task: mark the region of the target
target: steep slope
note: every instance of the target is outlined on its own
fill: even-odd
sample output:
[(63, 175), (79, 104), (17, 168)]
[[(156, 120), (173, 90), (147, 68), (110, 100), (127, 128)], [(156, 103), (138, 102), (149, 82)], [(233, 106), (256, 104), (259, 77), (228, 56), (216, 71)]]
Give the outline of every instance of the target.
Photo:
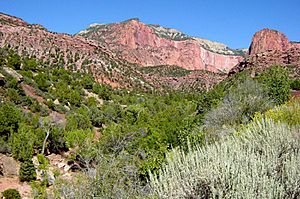
[(300, 47), (299, 43), (295, 42), (290, 42), (286, 36), (282, 33), (278, 31), (268, 29), (264, 29), (254, 34), (249, 50), (249, 57), (230, 70), (229, 74), (233, 74), (248, 68), (253, 68), (253, 70), (258, 71), (262, 70), (270, 66), (275, 65), (290, 66), (296, 68), (300, 68)]
[(77, 34), (89, 39), (95, 40), (102, 44), (122, 58), (131, 62), (139, 64), (143, 66), (174, 65), (190, 70), (206, 70), (214, 72), (222, 71), (223, 72), (228, 71), (242, 60), (244, 52), (241, 50), (233, 50), (222, 44), (203, 39), (188, 36), (174, 29), (164, 28), (158, 25), (147, 25), (141, 22), (137, 19), (131, 19), (124, 22), (109, 24), (93, 24), (88, 29), (81, 31)]
[(50, 32), (41, 26), (29, 24), (21, 19), (0, 13), (0, 47), (9, 47), (17, 51), (19, 55), (28, 56), (33, 56), (37, 58), (48, 65), (55, 67), (62, 67), (76, 71), (90, 71), (98, 82), (109, 84), (113, 87), (133, 88), (131, 87), (147, 88), (152, 87), (145, 82), (141, 73), (135, 69), (136, 66), (116, 57), (110, 52), (95, 42), (87, 40), (85, 38), (78, 36), (73, 36), (66, 34), (61, 34)]

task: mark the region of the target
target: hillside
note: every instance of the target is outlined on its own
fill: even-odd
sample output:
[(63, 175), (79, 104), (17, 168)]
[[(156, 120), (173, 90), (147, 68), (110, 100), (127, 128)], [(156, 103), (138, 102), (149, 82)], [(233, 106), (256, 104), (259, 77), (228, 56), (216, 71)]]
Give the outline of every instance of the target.
[(117, 58), (111, 53), (101, 46), (93, 42), (78, 36), (73, 36), (65, 34), (61, 34), (50, 32), (38, 25), (29, 24), (18, 18), (10, 16), (4, 14), (0, 14), (0, 47), (6, 47), (8, 46), (16, 51), (23, 56), (33, 56), (40, 60), (44, 63), (53, 67), (57, 66), (74, 71), (88, 72), (92, 73), (95, 79), (99, 82), (108, 84), (114, 87), (130, 88), (131, 87), (146, 88), (151, 86), (145, 82), (142, 75), (137, 71), (135, 66), (123, 60)]

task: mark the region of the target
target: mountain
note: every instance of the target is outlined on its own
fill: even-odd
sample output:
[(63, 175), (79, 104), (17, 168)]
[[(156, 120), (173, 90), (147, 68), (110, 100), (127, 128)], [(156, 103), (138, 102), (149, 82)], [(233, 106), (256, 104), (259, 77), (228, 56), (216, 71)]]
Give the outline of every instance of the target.
[(105, 45), (110, 50), (114, 52), (118, 56), (130, 62), (136, 63), (143, 66), (174, 65), (181, 67), (188, 70), (206, 70), (214, 72), (225, 72), (229, 70), (241, 61), (242, 61), (245, 53), (242, 49), (238, 50), (231, 49), (226, 45), (216, 42), (189, 36), (174, 29), (161, 27), (160, 25), (148, 25), (141, 22), (137, 19), (131, 19), (120, 23), (104, 24), (93, 24), (85, 30), (80, 31), (77, 35), (82, 36), (89, 39), (98, 41), (101, 45)]
[[(87, 72), (92, 74), (97, 82), (107, 84), (115, 88), (121, 88), (150, 90), (157, 89), (161, 90), (166, 89), (176, 89), (181, 90), (186, 89), (191, 90), (195, 89), (200, 90), (205, 86), (205, 90), (221, 80), (223, 75), (217, 74), (213, 78), (204, 71), (193, 71), (181, 68), (182, 73), (174, 75), (170, 68), (179, 68), (176, 65), (165, 68), (160, 66), (153, 68), (151, 74), (146, 73), (144, 69), (135, 63), (131, 63), (134, 56), (129, 53), (128, 56), (132, 56), (131, 62), (125, 60), (109, 48), (109, 45), (114, 45), (114, 41), (99, 42), (91, 39), (87, 39), (79, 35), (72, 36), (72, 35), (57, 33), (49, 31), (40, 25), (28, 23), (19, 18), (0, 13), (0, 47), (8, 47), (18, 52), (19, 55), (24, 56), (34, 57), (40, 60), (42, 64), (53, 67), (61, 67), (74, 71)], [(228, 56), (212, 53), (206, 50), (201, 52), (212, 59), (217, 56), (224, 57)], [(240, 56), (233, 56), (233, 63), (237, 63), (236, 57), (240, 60)], [(157, 50), (168, 50), (169, 47), (166, 48), (156, 50), (160, 54), (165, 52)], [(169, 71), (168, 73), (164, 72), (163, 75), (159, 74), (162, 70)], [(131, 48), (129, 43), (122, 46)], [(213, 67), (211, 71), (217, 71)], [(136, 20), (130, 20), (131, 23)], [(173, 35), (174, 39), (177, 36)], [(223, 61), (219, 60), (220, 64)], [(93, 27), (100, 27), (98, 25)], [(186, 48), (185, 50), (190, 51)]]
[(207, 40), (189, 36), (174, 29), (166, 28), (156, 25), (148, 25), (141, 22), (137, 19), (131, 19), (120, 23), (106, 24), (95, 24), (73, 36), (49, 31), (41, 25), (28, 23), (19, 18), (0, 13), (0, 47), (8, 47), (14, 50), (23, 57), (34, 57), (40, 60), (40, 66), (62, 67), (74, 71), (91, 73), (97, 82), (107, 84), (114, 88), (121, 88), (147, 90), (207, 90), (227, 77), (227, 73), (232, 74), (250, 67), (263, 68), (276, 64), (299, 66), (299, 52), (300, 44), (296, 42), (289, 42), (285, 35), (275, 30), (263, 29), (254, 35), (249, 50), (242, 49), (234, 50), (223, 44)]
[(251, 44), (249, 48), (249, 56), (245, 60), (241, 62), (230, 71), (229, 74), (233, 74), (248, 68), (251, 68), (256, 71), (260, 71), (264, 69), (273, 65), (289, 66), (299, 70), (300, 66), (300, 44), (296, 42), (290, 42), (286, 36), (282, 33), (276, 30), (271, 30), (266, 28), (259, 31), (254, 34)]
[(66, 34), (61, 34), (48, 31), (40, 25), (29, 24), (21, 19), (1, 13), (0, 14), (0, 47), (9, 47), (13, 49), (23, 56), (28, 56), (35, 57), (44, 63), (56, 67), (62, 67), (74, 71), (91, 72), (96, 80), (101, 83), (105, 83), (115, 87), (131, 88), (133, 87), (144, 88), (144, 89), (152, 87), (144, 81), (143, 75), (136, 69), (136, 66), (116, 57), (110, 52), (97, 43), (78, 36), (73, 36)]

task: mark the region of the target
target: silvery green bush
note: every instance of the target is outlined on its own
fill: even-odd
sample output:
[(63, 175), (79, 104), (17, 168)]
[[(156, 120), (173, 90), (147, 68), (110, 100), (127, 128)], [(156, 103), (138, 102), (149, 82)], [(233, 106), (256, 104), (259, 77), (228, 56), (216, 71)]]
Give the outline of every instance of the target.
[(299, 128), (292, 127), (269, 120), (262, 119), (249, 124), (239, 135), (231, 136), (224, 141), (209, 145), (204, 148), (198, 148), (194, 150), (190, 150), (187, 154), (179, 149), (175, 149), (168, 155), (166, 165), (156, 174), (150, 172), (150, 183), (154, 197), (163, 198), (243, 198), (247, 199), (260, 198), (298, 198), (300, 193), (300, 135)]
[(210, 135), (218, 137), (230, 134), (241, 124), (246, 124), (250, 122), (252, 116), (257, 112), (263, 112), (267, 110), (272, 107), (272, 103), (263, 87), (256, 81), (248, 78), (241, 83), (230, 89), (228, 93), (224, 98), (222, 102), (215, 108), (211, 110), (205, 115), (204, 120), (204, 125), (206, 130)]

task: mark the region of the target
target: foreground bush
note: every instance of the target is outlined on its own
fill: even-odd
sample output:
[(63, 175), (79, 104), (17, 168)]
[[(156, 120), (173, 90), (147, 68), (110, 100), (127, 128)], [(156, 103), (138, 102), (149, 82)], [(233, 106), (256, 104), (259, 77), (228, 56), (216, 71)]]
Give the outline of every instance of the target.
[[(98, 152), (97, 159), (98, 164), (97, 164), (96, 168), (90, 168), (88, 167), (82, 171), (85, 171), (83, 175), (78, 176), (71, 181), (63, 181), (57, 184), (56, 188), (63, 198), (67, 199), (80, 198), (121, 198), (119, 199), (128, 198), (143, 198), (146, 194), (146, 187), (142, 185), (138, 177), (138, 168), (133, 164), (135, 157), (125, 152), (121, 152), (119, 156), (115, 157), (114, 155), (106, 156), (97, 151)], [(84, 158), (86, 162), (90, 161), (86, 158)]]
[(264, 117), (269, 118), (276, 122), (283, 122), (292, 125), (300, 125), (300, 99), (298, 98), (296, 98), (278, 107), (276, 107), (265, 112), (265, 114), (257, 113), (254, 118), (255, 120), (259, 119), (258, 120)]
[(150, 173), (150, 183), (153, 190), (154, 194), (160, 198), (252, 198), (295, 198), (299, 197), (300, 191), (300, 169), (298, 165), (300, 164), (300, 143), (299, 130), (280, 123), (275, 123), (270, 120), (262, 120), (251, 123), (242, 133), (240, 137), (236, 136), (229, 138), (223, 142), (210, 145), (205, 148), (199, 148), (186, 154), (183, 151), (175, 150), (167, 156), (167, 164), (156, 174)]
[(6, 199), (21, 199), (20, 193), (15, 189), (8, 189), (3, 192), (2, 193), (2, 197)]
[(283, 66), (276, 66), (276, 65), (266, 69), (263, 73), (258, 76), (258, 80), (265, 86), (268, 94), (273, 101), (278, 105), (283, 103), (289, 99), (290, 95), (290, 81), (289, 77), (288, 72)]
[(237, 127), (241, 124), (245, 124), (250, 122), (252, 116), (257, 112), (263, 112), (270, 108), (272, 104), (268, 96), (265, 92), (263, 88), (258, 82), (251, 79), (246, 79), (245, 81), (232, 88), (224, 98), (223, 102), (219, 104), (216, 108), (214, 108), (207, 113), (204, 118), (205, 127), (207, 132), (217, 137), (231, 133)]

